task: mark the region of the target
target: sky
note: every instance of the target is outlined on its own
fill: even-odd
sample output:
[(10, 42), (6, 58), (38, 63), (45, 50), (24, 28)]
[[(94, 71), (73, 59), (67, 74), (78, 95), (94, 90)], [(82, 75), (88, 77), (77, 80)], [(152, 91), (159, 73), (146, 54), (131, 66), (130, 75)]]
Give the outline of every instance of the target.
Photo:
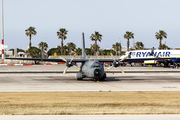
[[(172, 48), (180, 47), (180, 41), (179, 37), (180, 29), (180, 13), (179, 15), (180, 7), (180, 0), (4, 0), (4, 39), (5, 43), (8, 47), (7, 49), (15, 48), (16, 47), (22, 49), (27, 49), (29, 42), (29, 38), (25, 34), (25, 30), (31, 26), (36, 27), (37, 35), (32, 37), (32, 46), (38, 47), (38, 44), (42, 41), (48, 43), (49, 49), (61, 44), (61, 40), (57, 36), (57, 31), (61, 28), (65, 28), (68, 30), (67, 39), (63, 41), (65, 45), (69, 42), (74, 42), (78, 47), (82, 47), (82, 31), (85, 35), (86, 47), (90, 47), (90, 44), (94, 44), (94, 41), (90, 41), (90, 36), (96, 31), (103, 35), (102, 41), (98, 43), (101, 48), (112, 48), (112, 44), (120, 41), (122, 46), (126, 46), (127, 40), (123, 37), (126, 31), (134, 32), (134, 39), (130, 39), (130, 46), (133, 46), (133, 42), (143, 42), (146, 48), (158, 47), (160, 41), (155, 38), (155, 33), (160, 30), (164, 30), (167, 34), (167, 39), (163, 39), (162, 43), (167, 45)], [(0, 2), (0, 6), (2, 5)], [(0, 33), (0, 37), (2, 36)]]

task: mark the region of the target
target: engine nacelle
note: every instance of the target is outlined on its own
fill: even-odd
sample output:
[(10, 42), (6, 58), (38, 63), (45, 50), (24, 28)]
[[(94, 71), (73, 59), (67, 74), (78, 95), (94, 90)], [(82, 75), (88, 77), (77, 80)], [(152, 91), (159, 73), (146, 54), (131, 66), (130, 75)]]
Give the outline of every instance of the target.
[(74, 65), (71, 64), (73, 63), (68, 62), (67, 61), (66, 65), (68, 68)]
[(120, 64), (120, 62), (116, 61), (114, 61), (113, 64), (114, 67), (118, 67)]
[(76, 65), (79, 69), (82, 65), (82, 63), (77, 62)]
[(145, 60), (144, 63), (146, 65), (154, 65), (158, 62), (155, 60)]
[(76, 75), (77, 80), (83, 80), (84, 76), (85, 77), (83, 73), (84, 72), (78, 72)]

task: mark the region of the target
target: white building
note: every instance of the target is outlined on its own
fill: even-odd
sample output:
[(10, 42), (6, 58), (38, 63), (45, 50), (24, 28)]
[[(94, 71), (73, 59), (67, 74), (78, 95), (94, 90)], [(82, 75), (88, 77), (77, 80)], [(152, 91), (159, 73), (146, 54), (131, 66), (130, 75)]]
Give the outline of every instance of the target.
[[(12, 55), (13, 54), (12, 51), (9, 51), (5, 50), (6, 49), (9, 47), (6, 45), (4, 45), (4, 49), (5, 56), (6, 55)], [(0, 44), (0, 57), (2, 54), (2, 44)]]
[[(121, 49), (122, 52), (126, 52), (127, 50), (127, 46), (122, 46)], [(132, 47), (129, 47), (129, 49), (132, 49)]]

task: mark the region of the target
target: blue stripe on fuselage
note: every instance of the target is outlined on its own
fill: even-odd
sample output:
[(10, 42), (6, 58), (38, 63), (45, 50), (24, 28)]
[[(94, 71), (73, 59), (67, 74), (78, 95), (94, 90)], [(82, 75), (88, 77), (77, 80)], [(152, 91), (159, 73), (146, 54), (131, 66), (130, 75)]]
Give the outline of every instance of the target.
[(180, 62), (180, 58), (176, 58), (178, 59), (170, 59), (171, 61), (176, 63)]

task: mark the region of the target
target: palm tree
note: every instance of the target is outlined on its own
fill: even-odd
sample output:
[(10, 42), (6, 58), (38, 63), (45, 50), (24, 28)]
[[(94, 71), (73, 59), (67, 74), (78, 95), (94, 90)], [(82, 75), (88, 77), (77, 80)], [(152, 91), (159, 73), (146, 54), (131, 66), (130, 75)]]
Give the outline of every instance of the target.
[(132, 37), (134, 40), (134, 33), (128, 31), (127, 30), (125, 35), (124, 33), (124, 38), (127, 39), (127, 51), (129, 51), (129, 41)]
[(68, 51), (70, 53), (76, 49), (76, 45), (72, 42), (68, 42), (70, 43), (67, 43)]
[(83, 54), (82, 53), (82, 49), (81, 48), (77, 48), (76, 50), (76, 54), (79, 55)]
[(95, 48), (96, 50), (95, 45), (96, 44), (91, 45), (93, 44), (89, 45), (92, 46), (90, 48), (91, 52), (91, 56), (93, 52), (93, 55), (96, 53)]
[(117, 42), (115, 43), (117, 44), (113, 44), (112, 47), (115, 51), (116, 53), (116, 57), (118, 52), (119, 51), (121, 50), (121, 44)]
[(66, 45), (63, 46), (63, 51), (64, 55), (67, 55), (68, 50), (68, 46)]
[(167, 45), (163, 44), (161, 45), (161, 49), (165, 50), (170, 49)]
[(92, 52), (90, 48), (85, 48), (85, 51), (87, 55), (92, 55)]
[(41, 49), (42, 55), (42, 59), (44, 56), (44, 50), (47, 50), (48, 46), (49, 45), (45, 42), (42, 42), (38, 44), (40, 51)]
[(106, 55), (106, 52), (104, 50), (100, 50), (102, 51), (99, 51), (100, 55)]
[(138, 50), (143, 50), (144, 48), (144, 44), (142, 42), (138, 42), (138, 40), (135, 44), (135, 49)]
[(92, 53), (96, 54), (96, 50), (98, 47), (98, 51), (100, 47), (98, 45), (92, 44), (94, 45), (91, 44), (90, 50), (91, 48), (91, 53)]
[(57, 56), (57, 48), (53, 48), (49, 49), (47, 53), (49, 55), (47, 56), (54, 55), (56, 54)]
[(61, 55), (63, 55), (63, 40), (64, 40), (68, 37), (66, 36), (68, 32), (65, 28), (60, 28), (58, 32), (57, 33), (58, 39), (61, 39)]
[(95, 34), (91, 34), (90, 39), (93, 41), (95, 41), (95, 52), (97, 56), (97, 41), (100, 41), (101, 43), (102, 37), (102, 36), (99, 32), (95, 31)]
[(30, 53), (31, 49), (31, 39), (33, 34), (34, 36), (38, 33), (35, 31), (35, 27), (31, 27), (31, 25), (29, 28), (24, 31), (27, 33), (25, 33), (28, 37), (29, 35), (29, 50), (28, 50), (30, 57), (31, 55), (31, 51)]
[(31, 57), (36, 58), (38, 58), (41, 50), (39, 48), (32, 46), (31, 49), (30, 53), (28, 52), (30, 51), (26, 51), (27, 54), (30, 54), (31, 54)]
[(58, 46), (56, 48), (57, 55), (61, 55), (61, 48), (62, 47)]
[(160, 31), (155, 33), (157, 34), (155, 36), (158, 41), (159, 38), (159, 48), (161, 51), (161, 45), (162, 47), (161, 42), (163, 39), (163, 38), (167, 38), (167, 33), (162, 30), (158, 30)]

